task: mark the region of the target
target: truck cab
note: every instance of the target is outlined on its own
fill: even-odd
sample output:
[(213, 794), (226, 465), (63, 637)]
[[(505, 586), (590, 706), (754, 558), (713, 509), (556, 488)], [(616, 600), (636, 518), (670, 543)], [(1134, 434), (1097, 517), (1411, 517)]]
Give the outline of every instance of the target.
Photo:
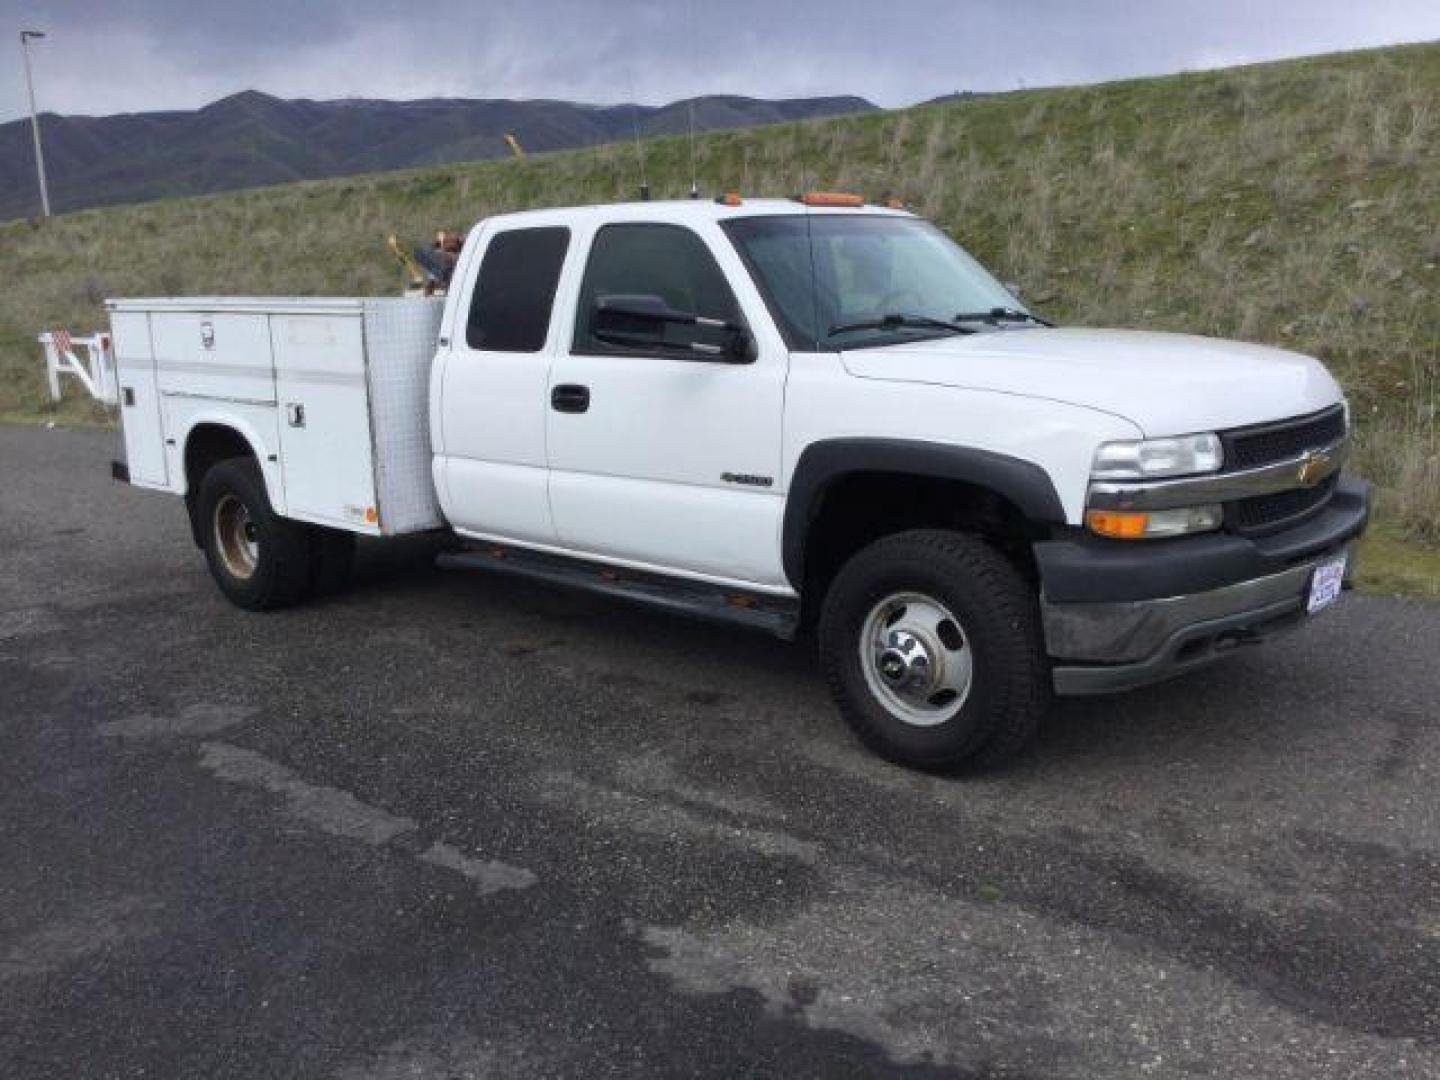
[[(226, 533), (183, 429), (160, 434), (177, 441), (166, 484), (186, 495), (197, 536), (226, 595), (257, 608), (296, 601), (350, 533), (446, 527), (465, 545), (446, 564), (516, 570), (766, 628), (784, 637), (812, 630), (838, 707), (864, 741), (886, 757), (928, 769), (998, 761), (1025, 744), (1052, 695), (1120, 690), (1177, 674), (1299, 623), (1335, 600), (1369, 506), (1366, 485), (1342, 472), (1350, 436), (1341, 389), (1315, 359), (1272, 348), (1184, 335), (1055, 327), (1031, 311), (944, 233), (912, 213), (816, 192), (793, 200), (686, 200), (531, 211), (486, 218), (467, 237), (429, 349), (387, 361), (385, 334), (327, 335), (312, 327), (299, 340), (350, 340), (369, 429), (331, 441), (308, 475), (361, 456), (389, 488), (350, 500), (355, 519), (287, 514), (285, 449), (247, 438), (214, 464), (253, 472), (244, 491), (226, 487), (251, 529), (228, 547), (254, 545), (253, 573), (266, 579), (277, 560), (307, 563), (252, 596), (227, 577)], [(304, 370), (308, 362), (290, 330), (286, 348), (251, 357), (250, 372)], [(402, 449), (376, 434), (379, 415), (411, 418)], [(311, 407), (270, 393), (278, 431)], [(415, 430), (429, 443), (424, 477), (415, 471)], [(119, 331), (146, 301), (117, 305)], [(124, 384), (126, 341), (117, 340)]]

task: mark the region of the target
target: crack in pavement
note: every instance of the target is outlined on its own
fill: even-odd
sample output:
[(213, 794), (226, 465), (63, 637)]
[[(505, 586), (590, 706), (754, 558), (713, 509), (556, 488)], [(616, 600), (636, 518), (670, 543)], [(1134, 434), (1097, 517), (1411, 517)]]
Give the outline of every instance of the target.
[(287, 814), (334, 836), (361, 841), (371, 846), (403, 850), (426, 863), (458, 874), (471, 881), (482, 895), (531, 887), (538, 881), (530, 870), (494, 860), (478, 860), (443, 842), (435, 841), (425, 848), (414, 843), (419, 829), (416, 820), (367, 804), (341, 789), (309, 783), (285, 766), (258, 753), (226, 743), (210, 742), (202, 743), (200, 764), (227, 782), (265, 790), (284, 797)]

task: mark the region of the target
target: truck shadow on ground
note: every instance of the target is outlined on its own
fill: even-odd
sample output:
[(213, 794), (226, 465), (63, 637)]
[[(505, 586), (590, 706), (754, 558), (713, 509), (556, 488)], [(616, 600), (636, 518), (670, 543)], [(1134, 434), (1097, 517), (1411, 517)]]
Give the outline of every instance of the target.
[[(857, 756), (867, 752), (852, 739), (831, 704), (820, 674), (812, 637), (786, 644), (760, 633), (690, 618), (625, 601), (497, 573), (437, 569), (433, 558), (448, 545), (442, 537), (420, 536), (360, 545), (353, 588), (329, 603), (404, 606), (402, 617), (466, 630), (482, 625), (488, 635), (515, 633), (501, 645), (506, 655), (518, 659), (564, 654), (586, 656), (599, 683), (643, 692), (648, 685), (682, 692), (688, 704), (782, 713), (819, 737), (828, 729)], [(1303, 649), (1314, 629), (1308, 628), (1263, 648), (1246, 650), (1168, 682), (1109, 697), (1055, 699), (1033, 743), (1015, 760), (984, 775), (1042, 781), (1075, 769), (1141, 768), (1184, 758), (1192, 765), (1234, 771), (1283, 751), (1288, 738), (1341, 737), (1341, 731), (1315, 731), (1316, 717), (1308, 705), (1321, 695), (1343, 704), (1356, 672), (1338, 672), (1326, 650)], [(1368, 708), (1357, 699), (1353, 711), (1338, 711), (1353, 723), (1363, 723)], [(973, 774), (963, 769), (949, 775), (961, 781)], [(1337, 710), (1330, 709), (1328, 725), (1335, 727)]]

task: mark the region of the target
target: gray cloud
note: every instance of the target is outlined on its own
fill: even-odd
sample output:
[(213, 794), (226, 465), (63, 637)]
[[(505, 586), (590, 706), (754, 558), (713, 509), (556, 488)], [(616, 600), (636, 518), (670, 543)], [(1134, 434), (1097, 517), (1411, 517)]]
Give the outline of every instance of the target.
[(1429, 0), (871, 0), (728, 0), (720, 5), (693, 0), (536, 0), (513, 4), (360, 0), (91, 0), (87, 2), (0, 0), (0, 120), (23, 115), (26, 109), (16, 33), (22, 25), (48, 30), (50, 37), (33, 48), (41, 109), (94, 114), (196, 106), (249, 87), (286, 97), (551, 97), (600, 102), (634, 99), (656, 103), (698, 93), (733, 92), (766, 97), (854, 92), (891, 107), (959, 89), (987, 90), (1099, 80), (1440, 37), (1440, 2)]

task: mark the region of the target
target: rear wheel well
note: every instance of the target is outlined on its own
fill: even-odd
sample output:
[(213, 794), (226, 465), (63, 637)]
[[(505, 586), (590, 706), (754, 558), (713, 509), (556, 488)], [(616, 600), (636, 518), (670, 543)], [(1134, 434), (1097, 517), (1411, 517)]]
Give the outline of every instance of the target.
[(197, 546), (202, 546), (200, 527), (197, 517), (198, 495), (204, 476), (218, 462), (232, 458), (249, 458), (258, 461), (254, 450), (246, 438), (233, 428), (220, 424), (207, 423), (197, 425), (187, 437), (184, 452), (184, 470), (186, 482), (185, 501), (192, 529), (192, 536)]
[(1029, 521), (1014, 503), (990, 488), (958, 480), (905, 473), (875, 471), (848, 473), (826, 485), (810, 515), (804, 544), (803, 587), (807, 616), (815, 614), (828, 586), (843, 565), (858, 551), (885, 536), (914, 529), (935, 528), (982, 534), (1015, 564), (1031, 582), (1039, 580), (1030, 544), (1044, 535), (1045, 527)]

